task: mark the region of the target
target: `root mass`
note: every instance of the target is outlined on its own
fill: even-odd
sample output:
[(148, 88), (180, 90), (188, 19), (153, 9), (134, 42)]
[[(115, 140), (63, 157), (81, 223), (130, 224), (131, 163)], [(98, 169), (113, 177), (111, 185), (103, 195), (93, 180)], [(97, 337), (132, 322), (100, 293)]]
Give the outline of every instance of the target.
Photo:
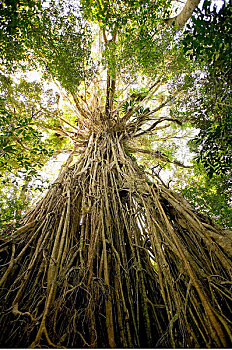
[(65, 168), (43, 199), (22, 218), (18, 229), (6, 228), (2, 234), (1, 243), (1, 311), (0, 322), (1, 326), (0, 341), (3, 347), (190, 347), (225, 347), (231, 345), (231, 266), (232, 240), (230, 231), (223, 230), (213, 223), (208, 218), (196, 213), (184, 199), (170, 190), (150, 181), (136, 163), (125, 153), (120, 136), (115, 133), (106, 133), (91, 136), (84, 154), (75, 164)]

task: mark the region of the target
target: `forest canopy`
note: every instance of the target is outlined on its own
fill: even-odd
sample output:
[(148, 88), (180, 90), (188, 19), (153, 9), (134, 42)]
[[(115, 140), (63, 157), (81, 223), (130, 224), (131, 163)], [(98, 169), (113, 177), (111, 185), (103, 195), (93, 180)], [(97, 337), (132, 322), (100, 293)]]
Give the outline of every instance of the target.
[(0, 182), (1, 268), (1, 310), (0, 322), (6, 335), (1, 335), (1, 344), (9, 347), (36, 346), (63, 347), (225, 347), (231, 344), (231, 258), (232, 248), (231, 167), (232, 163), (231, 70), (231, 1), (187, 0), (183, 2), (168, 0), (3, 0), (0, 5)]
[[(140, 144), (148, 151), (154, 152), (150, 156), (136, 152), (142, 166), (154, 168), (157, 177), (168, 169), (178, 176), (173, 178), (169, 185), (176, 189), (180, 188), (177, 182), (182, 181), (181, 189), (187, 199), (199, 209), (214, 216), (219, 223), (230, 227), (231, 217), (230, 201), (231, 191), (230, 171), (231, 167), (231, 66), (230, 43), (231, 9), (230, 2), (225, 1), (218, 5), (206, 1), (197, 8), (197, 2), (193, 3), (190, 21), (176, 34), (178, 26), (169, 18), (175, 18), (176, 13), (184, 13), (176, 2), (163, 1), (151, 1), (83, 2), (57, 1), (6, 1), (1, 4), (1, 29), (0, 33), (1, 47), (1, 139), (2, 199), (3, 213), (2, 222), (6, 222), (20, 213), (23, 206), (20, 196), (20, 189), (25, 183), (29, 206), (30, 190), (30, 180), (39, 174), (37, 170), (45, 164), (49, 158), (55, 159), (58, 153), (67, 152), (73, 144), (64, 128), (74, 131), (68, 124), (62, 125), (61, 114), (65, 113), (65, 119), (76, 127), (75, 112), (67, 115), (68, 105), (75, 95), (83, 104), (96, 87), (103, 94), (106, 84), (95, 85), (98, 80), (106, 78), (103, 72), (106, 68), (111, 79), (117, 76), (119, 89), (115, 92), (114, 101), (121, 106), (121, 113), (135, 106), (146, 97), (153, 82), (160, 80), (155, 99), (151, 95), (135, 112), (137, 116), (151, 106), (156, 110), (155, 117), (163, 131), (158, 131), (160, 142), (153, 142), (157, 137), (157, 132), (152, 134), (152, 130), (143, 137), (138, 136), (134, 149)], [(194, 161), (193, 168), (188, 170), (178, 166), (175, 154), (180, 146), (175, 140), (188, 139)], [(43, 77), (41, 82), (28, 82), (25, 73), (35, 69), (39, 70)], [(191, 180), (194, 173), (199, 187), (204, 187), (204, 198), (193, 189)], [(219, 214), (211, 199), (218, 192), (222, 206)], [(55, 81), (57, 87), (45, 88), (46, 81)], [(152, 113), (146, 117), (147, 129), (151, 128)], [(17, 71), (22, 81), (13, 82)], [(66, 99), (61, 97), (62, 103), (56, 102), (66, 90)], [(8, 187), (8, 196), (4, 190), (6, 183)], [(9, 193), (13, 194), (10, 198), (11, 210), (9, 206)], [(114, 33), (117, 34), (117, 40), (113, 40)], [(22, 97), (19, 104), (18, 97), (19, 93)], [(200, 180), (198, 175), (200, 169), (202, 175)], [(17, 187), (18, 175), (21, 179)], [(166, 119), (160, 118), (163, 112)], [(29, 97), (33, 89), (34, 96)], [(23, 96), (27, 94), (27, 102)], [(223, 183), (224, 191), (220, 190)]]

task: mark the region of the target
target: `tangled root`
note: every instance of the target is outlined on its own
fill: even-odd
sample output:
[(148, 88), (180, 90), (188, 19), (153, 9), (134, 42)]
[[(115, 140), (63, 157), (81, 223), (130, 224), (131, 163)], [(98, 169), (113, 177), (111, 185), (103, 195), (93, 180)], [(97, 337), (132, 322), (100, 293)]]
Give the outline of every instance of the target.
[(208, 219), (195, 213), (182, 197), (148, 179), (138, 166), (125, 152), (117, 135), (91, 137), (84, 155), (77, 163), (64, 170), (43, 199), (22, 220), (17, 230), (6, 229), (2, 234), (1, 245), (1, 296), (0, 337), (1, 345), (7, 347), (198, 347), (225, 347), (231, 344), (231, 265), (232, 246), (231, 232), (222, 230)]

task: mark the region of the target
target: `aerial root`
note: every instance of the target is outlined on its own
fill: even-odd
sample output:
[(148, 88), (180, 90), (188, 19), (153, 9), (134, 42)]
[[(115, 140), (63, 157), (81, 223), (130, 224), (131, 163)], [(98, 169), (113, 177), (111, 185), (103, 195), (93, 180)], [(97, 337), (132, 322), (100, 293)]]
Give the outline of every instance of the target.
[(20, 312), (18, 309), (18, 303), (14, 304), (12, 308), (12, 312), (14, 315), (18, 315), (22, 316), (26, 315), (29, 316), (32, 322), (36, 322), (36, 320), (30, 312)]
[(14, 242), (4, 234), (2, 241), (8, 247), (2, 251), (3, 261), (1, 272), (2, 279), (0, 324), (5, 333), (0, 333), (1, 345), (8, 347), (42, 346), (57, 347), (153, 347), (158, 346), (171, 347), (224, 347), (230, 345), (232, 335), (230, 317), (232, 309), (231, 302), (231, 258), (229, 250), (224, 250), (219, 238), (231, 236), (230, 231), (225, 232), (212, 223), (206, 222), (179, 196), (155, 183), (149, 184), (143, 171), (125, 154), (117, 137), (107, 136), (103, 138), (91, 139), (84, 155), (77, 163), (63, 170), (44, 198), (23, 219), (21, 228), (14, 232)]

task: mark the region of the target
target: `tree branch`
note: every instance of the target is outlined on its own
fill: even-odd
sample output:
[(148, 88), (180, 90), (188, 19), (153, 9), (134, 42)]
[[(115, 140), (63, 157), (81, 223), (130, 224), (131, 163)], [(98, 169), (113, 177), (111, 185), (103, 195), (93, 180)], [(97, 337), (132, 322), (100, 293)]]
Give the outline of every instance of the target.
[(16, 136), (13, 136), (14, 139), (20, 144), (22, 148), (28, 151), (31, 151), (32, 149), (24, 145), (22, 141)]
[[(109, 73), (109, 71), (108, 69), (107, 76), (107, 84), (106, 99), (105, 114), (108, 119), (113, 106), (113, 100), (116, 86), (115, 77), (112, 79)], [(112, 42), (115, 43), (117, 34), (116, 30), (113, 31), (112, 38), (109, 40), (107, 40), (106, 33), (104, 29), (103, 32), (103, 36), (105, 44), (108, 46), (108, 44)], [(112, 52), (113, 57), (114, 56), (114, 52)]]
[(108, 71), (107, 74), (107, 81), (106, 96), (105, 114), (108, 119), (109, 113), (109, 105), (110, 89), (111, 79)]
[(89, 116), (90, 115), (89, 112), (84, 109), (80, 104), (78, 98), (75, 94), (72, 94), (76, 107), (80, 114), (85, 118)]
[(153, 151), (129, 147), (128, 150), (130, 152), (135, 153), (139, 152), (140, 153), (152, 155), (156, 158), (161, 160), (162, 161), (170, 163), (172, 163), (181, 167), (186, 168), (192, 168), (192, 166), (186, 166), (182, 163), (178, 161), (175, 160), (171, 161), (168, 157), (168, 156), (158, 151)]
[(147, 129), (143, 131), (138, 134), (134, 135), (134, 137), (138, 137), (147, 133), (148, 132), (152, 131), (156, 126), (157, 125), (162, 122), (165, 121), (170, 121), (175, 122), (179, 125), (181, 126), (182, 124), (178, 119), (168, 118), (162, 118), (158, 120), (157, 120)]
[[(134, 107), (125, 114), (122, 118), (122, 122), (127, 122), (134, 113), (135, 112), (142, 106), (142, 104), (144, 101), (149, 99), (152, 95), (153, 94), (157, 91), (160, 85), (161, 79), (161, 75), (156, 82), (149, 88), (148, 92), (152, 92), (151, 93), (146, 96), (143, 97), (141, 101), (138, 105)], [(152, 90), (154, 87), (155, 89), (152, 91)]]
[(68, 101), (69, 104), (73, 111), (76, 115), (78, 120), (83, 127), (88, 127), (87, 123), (85, 122), (89, 119), (87, 117), (91, 116), (90, 115), (90, 113), (80, 105), (78, 98), (75, 94), (72, 94), (73, 99), (75, 104), (70, 100), (69, 96), (66, 95), (63, 90), (59, 83), (59, 82), (54, 79), (53, 80), (53, 81), (58, 88), (60, 93), (65, 100)]
[(79, 129), (75, 126), (70, 123), (66, 120), (59, 116), (59, 119), (65, 123), (70, 126), (74, 129), (79, 132)]
[(111, 111), (113, 106), (113, 101), (115, 92), (116, 84), (115, 80), (111, 80), (111, 84), (109, 94), (109, 111)]
[(38, 126), (46, 130), (47, 129), (51, 130), (61, 135), (69, 138), (73, 140), (76, 140), (76, 137), (73, 137), (73, 135), (70, 135), (75, 133), (67, 130), (68, 131), (66, 131), (61, 128), (53, 126), (48, 125), (48, 124), (44, 122), (42, 123), (37, 123)]
[(177, 29), (179, 29), (185, 25), (185, 24), (191, 16), (192, 16), (193, 12), (200, 2), (200, 0), (187, 0), (184, 7), (180, 13), (176, 16), (172, 18), (166, 19), (164, 21), (168, 27), (173, 25), (177, 27)]

